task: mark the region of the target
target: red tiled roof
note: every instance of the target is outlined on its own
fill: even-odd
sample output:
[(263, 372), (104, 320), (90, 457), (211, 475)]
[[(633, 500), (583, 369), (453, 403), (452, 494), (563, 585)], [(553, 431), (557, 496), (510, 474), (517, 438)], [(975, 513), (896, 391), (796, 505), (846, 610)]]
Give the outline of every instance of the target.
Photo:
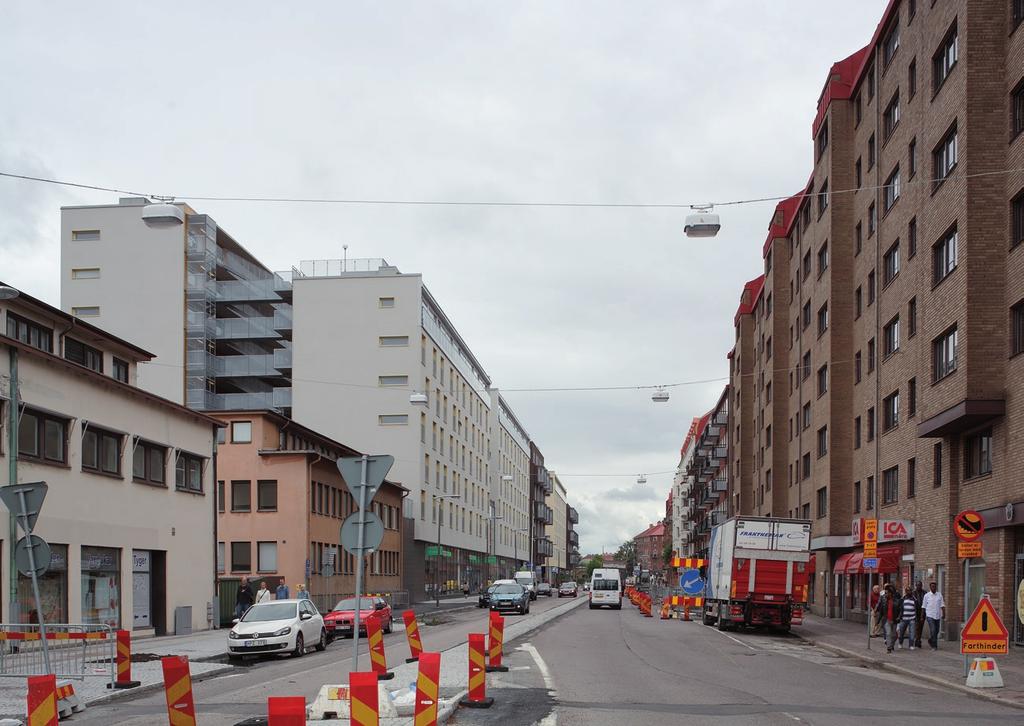
[(635, 536), (635, 539), (664, 536), (665, 528), (663, 523), (659, 523), (652, 526)]
[[(738, 309), (734, 317), (734, 325), (738, 325), (740, 316), (745, 314), (749, 314), (753, 311), (756, 301), (761, 293), (764, 283), (764, 276), (763, 274), (745, 284)], [(749, 302), (745, 302), (744, 299), (749, 290)]]
[(788, 237), (805, 195), (806, 188), (799, 191), (791, 197), (778, 203), (775, 209), (766, 239), (763, 248), (763, 257), (767, 256), (773, 239)]

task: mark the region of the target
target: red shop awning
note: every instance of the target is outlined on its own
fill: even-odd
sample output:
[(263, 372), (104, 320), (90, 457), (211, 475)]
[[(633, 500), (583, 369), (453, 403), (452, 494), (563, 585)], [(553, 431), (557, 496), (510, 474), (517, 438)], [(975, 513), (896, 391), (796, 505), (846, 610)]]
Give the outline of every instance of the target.
[(846, 574), (850, 575), (871, 573), (876, 574), (891, 574), (899, 571), (903, 545), (897, 544), (878, 546), (877, 551), (878, 567), (871, 569), (863, 567), (863, 551), (858, 551), (853, 553), (846, 567)]
[(833, 571), (834, 574), (845, 574), (850, 561), (854, 554), (855, 553), (847, 553), (840, 556), (836, 561)]

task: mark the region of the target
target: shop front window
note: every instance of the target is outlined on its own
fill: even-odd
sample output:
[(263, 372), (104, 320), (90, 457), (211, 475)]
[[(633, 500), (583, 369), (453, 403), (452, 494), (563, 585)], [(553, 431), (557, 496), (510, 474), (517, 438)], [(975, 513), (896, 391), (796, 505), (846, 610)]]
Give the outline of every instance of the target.
[[(38, 578), (41, 605), (45, 623), (69, 623), (68, 610), (67, 545), (55, 544), (50, 543), (51, 557), (50, 564), (46, 572)], [(19, 574), (17, 584), (18, 623), (38, 623), (39, 619), (33, 592), (31, 578)]]
[(81, 598), (82, 622), (86, 624), (105, 624), (117, 629), (121, 624), (121, 614), (120, 549), (83, 546), (81, 552)]

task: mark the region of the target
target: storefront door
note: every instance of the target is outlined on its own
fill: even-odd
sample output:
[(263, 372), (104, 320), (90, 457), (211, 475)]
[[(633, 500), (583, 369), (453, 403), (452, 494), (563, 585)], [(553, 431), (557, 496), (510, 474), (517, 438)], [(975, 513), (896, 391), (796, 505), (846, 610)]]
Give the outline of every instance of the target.
[(144, 629), (152, 627), (152, 559), (150, 551), (142, 550), (133, 550), (132, 560), (133, 570), (133, 629)]

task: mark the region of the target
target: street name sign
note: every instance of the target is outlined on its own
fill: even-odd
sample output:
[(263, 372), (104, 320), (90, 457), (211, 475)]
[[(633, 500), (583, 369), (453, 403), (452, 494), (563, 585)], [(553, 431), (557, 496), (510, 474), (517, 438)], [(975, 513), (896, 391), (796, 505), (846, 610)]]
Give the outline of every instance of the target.
[(998, 614), (992, 605), (988, 595), (983, 594), (976, 607), (961, 631), (961, 653), (966, 655), (973, 654), (1006, 654), (1008, 650), (1008, 641), (1009, 633)]
[(862, 561), (863, 567), (867, 569), (877, 569), (878, 565), (878, 558), (873, 558), (865, 557)]

